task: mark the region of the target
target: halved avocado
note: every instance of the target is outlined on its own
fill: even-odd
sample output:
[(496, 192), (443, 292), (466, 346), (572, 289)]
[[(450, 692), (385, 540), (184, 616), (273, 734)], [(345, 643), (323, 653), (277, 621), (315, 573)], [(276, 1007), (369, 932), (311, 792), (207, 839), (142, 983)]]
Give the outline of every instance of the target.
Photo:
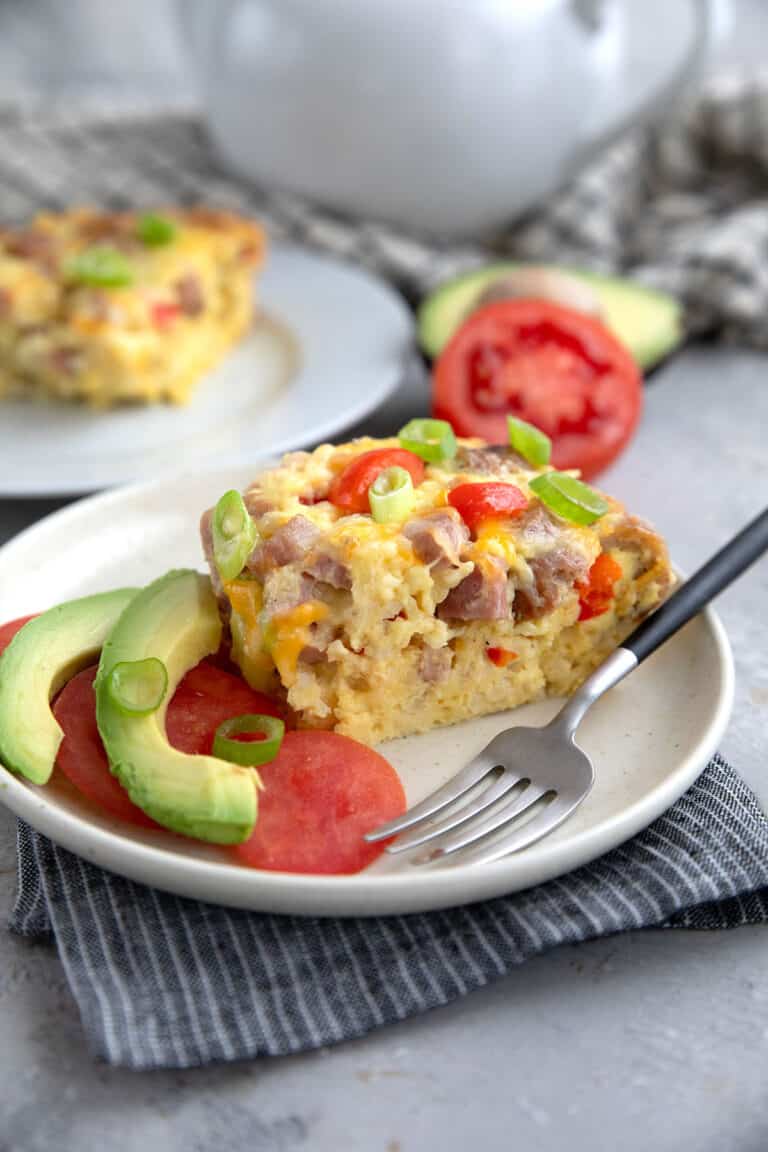
[[(180, 680), (191, 667), (218, 649), (221, 638), (221, 622), (209, 579), (191, 570), (172, 571), (141, 590), (120, 617), (104, 645), (95, 684), (97, 723), (112, 771), (126, 789), (132, 801), (163, 826), (180, 833), (211, 842), (225, 844), (241, 842), (249, 837), (256, 821), (259, 778), (254, 769), (245, 768), (211, 756), (189, 755), (170, 746), (165, 729), (166, 708)], [(110, 675), (118, 663), (141, 661), (149, 658), (161, 659), (168, 673), (167, 691), (159, 708), (147, 715), (126, 714), (116, 702), (110, 689)]]
[(71, 677), (95, 660), (113, 626), (136, 593), (136, 589), (121, 589), (68, 602), (53, 608), (29, 621), (15, 636), (0, 658), (0, 760), (9, 768), (38, 785), (46, 784), (51, 775), (63, 734), (50, 708), (50, 701)]
[[(562, 272), (588, 283), (598, 298), (602, 317), (607, 325), (627, 347), (643, 370), (649, 370), (682, 342), (682, 307), (673, 298), (627, 279), (611, 277), (588, 271), (553, 265), (539, 266)], [(418, 314), (418, 337), (422, 348), (431, 359), (437, 357), (461, 323), (469, 314), (485, 289), (511, 272), (516, 272), (526, 266), (514, 263), (497, 263), (444, 283), (422, 302)]]

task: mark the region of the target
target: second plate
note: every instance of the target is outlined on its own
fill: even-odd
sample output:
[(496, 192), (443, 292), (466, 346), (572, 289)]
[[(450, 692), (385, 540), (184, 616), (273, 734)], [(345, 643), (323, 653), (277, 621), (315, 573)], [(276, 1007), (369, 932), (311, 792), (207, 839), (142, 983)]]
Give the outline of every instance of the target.
[(317, 442), (357, 422), (381, 404), (398, 386), (412, 343), (412, 319), (406, 304), (392, 288), (364, 271), (307, 250), (277, 247), (271, 251), (256, 291), (264, 315), (247, 338), (198, 386), (188, 407), (132, 407), (100, 412), (83, 406), (0, 399), (0, 497), (74, 495), (156, 476), (179, 469), (196, 469), (203, 461), (236, 464), (250, 463), (265, 455)]

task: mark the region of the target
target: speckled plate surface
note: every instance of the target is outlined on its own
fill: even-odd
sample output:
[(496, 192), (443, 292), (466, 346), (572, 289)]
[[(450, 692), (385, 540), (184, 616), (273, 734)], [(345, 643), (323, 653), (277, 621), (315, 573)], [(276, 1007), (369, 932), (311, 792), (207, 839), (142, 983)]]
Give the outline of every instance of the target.
[[(254, 871), (230, 863), (225, 852), (163, 833), (132, 828), (85, 809), (71, 795), (29, 785), (0, 766), (0, 801), (55, 842), (117, 873), (177, 893), (237, 907), (309, 915), (362, 915), (412, 912), (479, 900), (528, 887), (588, 862), (645, 827), (679, 797), (700, 773), (722, 736), (733, 700), (733, 669), (729, 645), (717, 617), (710, 610), (691, 623), (593, 708), (579, 729), (579, 742), (594, 758), (597, 781), (592, 793), (572, 818), (539, 844), (490, 866), (470, 868), (456, 861), (422, 869), (385, 856), (364, 873), (349, 877), (313, 877)], [(45, 608), (55, 602), (114, 587), (147, 582), (175, 565), (201, 566), (197, 529), (200, 512), (229, 487), (246, 487), (255, 470), (227, 469), (130, 488), (94, 497), (59, 512), (27, 530), (0, 551), (0, 621)], [(558, 706), (554, 700), (382, 745), (401, 777), (411, 804), (454, 773), (502, 728), (519, 723), (544, 723)]]
[(300, 248), (277, 247), (269, 252), (266, 266), (256, 285), (262, 314), (249, 335), (199, 384), (188, 406), (127, 407), (99, 412), (82, 405), (0, 399), (0, 496), (36, 496), (78, 494), (155, 477), (181, 467), (197, 468), (202, 461), (241, 463), (327, 438), (369, 414), (396, 389), (413, 342), (413, 320), (405, 302), (392, 288), (359, 268)]

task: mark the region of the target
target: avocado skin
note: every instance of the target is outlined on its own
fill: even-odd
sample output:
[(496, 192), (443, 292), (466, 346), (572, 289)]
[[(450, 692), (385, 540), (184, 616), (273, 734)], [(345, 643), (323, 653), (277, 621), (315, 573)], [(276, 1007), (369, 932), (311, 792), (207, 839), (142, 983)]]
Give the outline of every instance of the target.
[[(683, 341), (682, 309), (679, 303), (671, 297), (628, 279), (608, 276), (589, 271), (556, 265), (534, 265), (555, 269), (584, 280), (590, 284), (600, 300), (606, 324), (627, 347), (643, 371), (647, 371), (672, 352)], [(526, 266), (518, 263), (500, 263), (487, 266), (446, 282), (425, 298), (418, 310), (417, 322), (419, 343), (426, 354), (433, 359), (438, 356), (462, 321), (469, 315), (473, 303), (485, 288), (508, 273)]]
[[(259, 778), (257, 772), (214, 757), (185, 754), (169, 745), (165, 729), (165, 712), (179, 682), (190, 668), (220, 647), (221, 623), (209, 579), (192, 570), (171, 571), (141, 590), (119, 618), (103, 648), (95, 683), (97, 724), (113, 773), (126, 789), (132, 801), (162, 826), (187, 836), (220, 844), (240, 843), (249, 837), (256, 821)], [(151, 656), (162, 660), (168, 672), (168, 691), (158, 710), (147, 716), (126, 716), (114, 703), (108, 689), (109, 673), (118, 662), (141, 660)]]
[(51, 776), (63, 733), (50, 708), (50, 701), (71, 677), (95, 660), (115, 622), (136, 593), (137, 589), (120, 589), (63, 603), (32, 619), (18, 632), (0, 658), (0, 760), (13, 771), (38, 785), (44, 785)]

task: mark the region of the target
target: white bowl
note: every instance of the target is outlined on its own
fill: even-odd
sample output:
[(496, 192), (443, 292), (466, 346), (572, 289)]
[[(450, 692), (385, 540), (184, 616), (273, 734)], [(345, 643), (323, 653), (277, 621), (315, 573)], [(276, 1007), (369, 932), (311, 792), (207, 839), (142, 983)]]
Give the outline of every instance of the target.
[(211, 136), (224, 165), (260, 184), (304, 195), (336, 210), (450, 238), (488, 233), (550, 194), (600, 144), (663, 104), (697, 71), (710, 27), (710, 0), (522, 0), (218, 0), (181, 0), (180, 12), (189, 32)]

